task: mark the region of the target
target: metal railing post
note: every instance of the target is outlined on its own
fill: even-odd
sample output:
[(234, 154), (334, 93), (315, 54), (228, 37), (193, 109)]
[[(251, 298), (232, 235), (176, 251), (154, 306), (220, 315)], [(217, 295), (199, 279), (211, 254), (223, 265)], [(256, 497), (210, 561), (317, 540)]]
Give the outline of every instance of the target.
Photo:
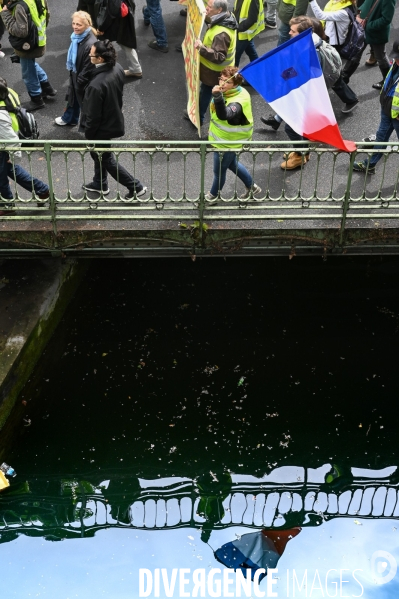
[(54, 192), (52, 172), (51, 159), (51, 144), (48, 142), (44, 142), (44, 150), (46, 158), (47, 166), (48, 179), (49, 191), (49, 198), (51, 217), (54, 239), (54, 248), (52, 249), (57, 249), (57, 235), (56, 214), (56, 210)]
[(353, 167), (355, 160), (357, 152), (355, 151), (351, 153), (350, 159), (348, 176), (346, 189), (344, 199), (342, 221), (341, 219), (340, 236), (339, 245), (342, 246), (345, 229), (346, 219), (347, 213), (349, 208), (349, 204), (351, 193), (351, 188), (353, 172)]
[(204, 247), (205, 239), (203, 227), (204, 214), (205, 204), (205, 183), (206, 149), (206, 143), (201, 143), (200, 149), (201, 163), (200, 186), (199, 211), (199, 239), (202, 247), (203, 245)]

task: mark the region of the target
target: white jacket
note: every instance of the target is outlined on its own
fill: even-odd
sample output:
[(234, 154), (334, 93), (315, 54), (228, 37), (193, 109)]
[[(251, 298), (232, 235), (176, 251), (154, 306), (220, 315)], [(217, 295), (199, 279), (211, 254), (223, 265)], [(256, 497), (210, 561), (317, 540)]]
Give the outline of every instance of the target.
[[(2, 139), (3, 140), (19, 140), (18, 134), (13, 130), (11, 118), (9, 114), (6, 110), (0, 110), (0, 143)], [(14, 157), (21, 157), (21, 152), (14, 152)], [(20, 147), (20, 143), (13, 145)]]
[[(329, 43), (334, 46), (342, 44), (345, 40), (348, 30), (350, 22), (350, 18), (346, 10), (347, 9), (342, 9), (330, 12), (325, 12), (321, 10), (316, 0), (311, 0), (310, 5), (314, 14), (317, 19), (325, 21), (325, 32), (329, 39)], [(338, 41), (337, 38), (336, 31), (338, 31)]]

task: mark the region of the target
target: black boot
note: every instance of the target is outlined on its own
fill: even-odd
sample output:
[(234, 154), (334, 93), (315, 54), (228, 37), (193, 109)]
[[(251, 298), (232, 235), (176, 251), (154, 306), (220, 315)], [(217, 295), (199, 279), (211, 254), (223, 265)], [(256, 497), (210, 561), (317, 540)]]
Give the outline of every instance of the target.
[(45, 106), (42, 95), (40, 95), (42, 94), (34, 96), (30, 96), (31, 100), (28, 102), (22, 104), (22, 107), (26, 109), (27, 112), (31, 112), (45, 107)]
[(57, 92), (51, 85), (49, 81), (48, 80), (40, 83), (42, 91), (42, 96), (44, 99), (49, 98), (47, 97), (53, 98), (56, 96)]

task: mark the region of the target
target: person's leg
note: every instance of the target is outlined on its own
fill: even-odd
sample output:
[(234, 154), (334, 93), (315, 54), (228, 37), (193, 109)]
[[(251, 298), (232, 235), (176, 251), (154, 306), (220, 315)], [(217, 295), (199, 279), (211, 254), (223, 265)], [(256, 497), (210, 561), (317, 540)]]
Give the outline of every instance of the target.
[(214, 177), (210, 192), (212, 196), (217, 197), (221, 190), (222, 190), (226, 180), (226, 172), (229, 165), (234, 158), (235, 155), (234, 152), (225, 152), (220, 154), (215, 150), (214, 155), (213, 169)]
[(278, 0), (268, 0), (267, 3), (267, 8), (266, 13), (265, 24), (267, 27), (276, 28), (277, 22), (277, 6)]
[(37, 64), (36, 65), (35, 59), (21, 57), (20, 59), (22, 78), (26, 86), (28, 92), (31, 97), (41, 96), (42, 92), (38, 75), (38, 72), (36, 68)]
[(359, 65), (364, 51), (367, 46), (367, 43), (365, 43), (362, 49), (359, 51), (357, 55), (350, 60), (347, 60), (344, 66), (341, 74), (342, 78), (345, 83), (349, 83), (350, 78), (354, 73), (357, 69)]
[[(392, 133), (394, 129), (394, 121), (381, 110), (381, 118), (380, 122), (379, 127), (376, 133), (376, 142), (388, 142)], [(368, 162), (370, 166), (375, 166), (382, 157), (381, 153), (373, 154), (370, 159), (363, 161), (366, 163)], [(387, 146), (379, 146), (378, 150), (379, 149), (383, 149)], [(395, 124), (399, 123), (399, 121), (396, 121)]]
[(204, 85), (206, 84), (201, 83), (200, 90), (199, 104), (200, 122), (202, 126), (205, 116), (212, 98), (212, 86)]
[(385, 48), (385, 44), (372, 44), (371, 47), (374, 53), (375, 59), (377, 60), (382, 76), (384, 81), (387, 74), (390, 68), (390, 64)]
[(78, 123), (80, 114), (80, 105), (75, 95), (73, 106), (68, 105), (61, 117), (62, 121), (70, 125), (75, 125)]
[[(286, 123), (285, 124), (285, 132), (291, 141), (298, 141), (305, 140), (305, 138), (296, 132)], [(310, 144), (306, 143), (302, 146), (304, 150), (308, 150), (309, 145)], [(298, 147), (296, 151), (300, 156), (301, 154), (302, 147)]]
[(249, 58), (250, 62), (255, 61), (258, 57), (258, 56), (254, 43), (253, 39), (249, 41), (248, 42), (246, 48), (245, 47), (245, 52)]
[(48, 82), (48, 77), (46, 73), (39, 64), (38, 64), (35, 59), (34, 65), (35, 63), (35, 69), (36, 73), (39, 83), (43, 83), (41, 84)]
[(121, 44), (119, 44), (124, 52), (129, 65), (128, 70), (134, 74), (138, 74), (142, 73), (142, 68), (138, 59), (137, 51), (134, 48), (130, 48)]
[(235, 62), (235, 66), (238, 67), (241, 59), (242, 55), (246, 49), (248, 42), (248, 40), (241, 40), (237, 39), (236, 44)]
[(122, 165), (118, 163), (113, 152), (104, 152), (102, 158), (104, 167), (105, 167), (107, 172), (121, 185), (125, 187), (130, 191), (134, 193), (138, 193), (142, 190), (144, 186), (139, 180), (134, 178)]
[[(0, 195), (2, 200), (8, 200), (13, 199), (13, 195), (9, 184), (8, 175), (10, 163), (8, 163), (9, 157), (7, 152), (2, 151), (0, 154)], [(0, 203), (0, 207), (5, 205), (1, 201)]]
[(17, 163), (7, 163), (8, 167), (8, 176), (15, 181), (19, 185), (28, 191), (32, 192), (33, 191), (38, 195), (45, 195), (49, 193), (49, 188), (47, 184), (40, 180), (34, 177), (19, 164)]
[(228, 169), (232, 171), (244, 184), (247, 189), (251, 188), (253, 184), (253, 180), (252, 177), (244, 165), (238, 161), (238, 159), (235, 153), (231, 153), (235, 155), (234, 156), (228, 166)]
[(93, 160), (94, 164), (94, 171), (93, 182), (95, 187), (99, 190), (108, 190), (107, 170), (104, 163), (103, 157), (105, 153), (102, 154), (100, 159), (97, 152), (90, 152), (90, 155)]
[(342, 101), (346, 104), (350, 104), (357, 103), (358, 99), (356, 95), (350, 87), (346, 84), (341, 75), (332, 88), (333, 90)]
[(159, 46), (163, 47), (167, 46), (167, 37), (166, 30), (162, 14), (162, 10), (160, 0), (147, 0), (146, 3), (146, 10), (143, 11), (144, 19), (150, 21), (156, 41)]
[(278, 41), (277, 46), (281, 45), (290, 39), (289, 33), (290, 29), (290, 28), (289, 24), (284, 24), (286, 23), (281, 22), (278, 31)]

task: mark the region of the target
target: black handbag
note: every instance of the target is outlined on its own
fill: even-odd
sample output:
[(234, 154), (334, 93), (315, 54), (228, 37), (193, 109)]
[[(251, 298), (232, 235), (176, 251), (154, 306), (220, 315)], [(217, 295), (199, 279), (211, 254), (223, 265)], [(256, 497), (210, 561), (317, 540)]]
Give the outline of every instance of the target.
[(108, 7), (108, 0), (100, 0), (96, 3), (98, 7), (98, 11), (96, 20), (97, 24), (97, 29), (102, 32), (104, 32), (111, 26), (113, 22), (115, 17), (110, 14)]

